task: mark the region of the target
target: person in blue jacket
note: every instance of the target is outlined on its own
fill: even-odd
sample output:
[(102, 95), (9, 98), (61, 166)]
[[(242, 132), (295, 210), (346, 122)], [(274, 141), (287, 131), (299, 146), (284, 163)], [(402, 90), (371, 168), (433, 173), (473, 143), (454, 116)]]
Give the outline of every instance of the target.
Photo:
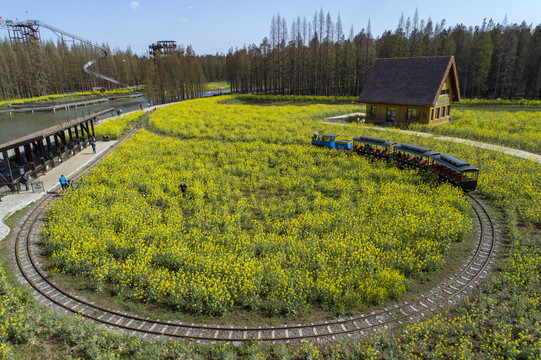
[(60, 179), (59, 180), (62, 189), (66, 189), (68, 187), (67, 183), (67, 179), (63, 176), (65, 175), (61, 175)]

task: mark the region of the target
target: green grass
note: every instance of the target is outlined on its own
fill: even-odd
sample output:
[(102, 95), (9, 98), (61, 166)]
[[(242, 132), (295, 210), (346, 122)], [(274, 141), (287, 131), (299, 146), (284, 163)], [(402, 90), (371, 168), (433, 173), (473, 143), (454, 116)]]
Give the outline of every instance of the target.
[(459, 102), (453, 103), (453, 107), (457, 109), (485, 110), (494, 111), (541, 111), (541, 100), (481, 100), (467, 99), (463, 99)]
[(228, 90), (230, 89), (230, 85), (228, 82), (224, 81), (220, 82), (212, 82), (206, 83), (204, 87), (204, 91), (219, 91)]
[(236, 95), (222, 100), (218, 103), (227, 104), (242, 104), (265, 105), (293, 104), (297, 105), (308, 104), (338, 104), (357, 105), (358, 109), (362, 110), (366, 107), (362, 104), (358, 103), (357, 97), (335, 97), (315, 96), (271, 95)]

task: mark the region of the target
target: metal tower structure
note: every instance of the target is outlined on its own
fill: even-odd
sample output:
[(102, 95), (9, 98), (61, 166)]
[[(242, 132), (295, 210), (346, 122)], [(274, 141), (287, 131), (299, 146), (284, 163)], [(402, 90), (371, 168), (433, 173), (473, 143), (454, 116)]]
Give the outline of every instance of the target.
[(87, 44), (100, 50), (104, 53), (101, 56), (86, 63), (83, 67), (84, 72), (99, 78), (130, 89), (130, 86), (112, 78), (102, 74), (93, 71), (87, 68), (109, 56), (106, 49), (90, 41), (69, 33), (36, 20), (16, 21), (0, 19), (0, 29), (7, 29), (11, 43), (20, 42), (26, 45), (34, 42), (39, 43), (40, 39), (39, 28), (42, 27), (51, 31), (64, 41), (64, 36), (81, 42)]
[(158, 52), (162, 54), (170, 54), (174, 52), (176, 50), (177, 46), (176, 41), (158, 41), (156, 42), (158, 43), (149, 45), (149, 52), (151, 56), (156, 57), (156, 53)]
[(33, 24), (29, 24), (21, 22), (14, 22), (10, 20), (0, 20), (0, 28), (7, 29), (9, 37), (10, 42), (12, 45), (18, 42), (22, 43), (26, 45), (33, 42), (40, 42), (40, 35), (39, 31)]

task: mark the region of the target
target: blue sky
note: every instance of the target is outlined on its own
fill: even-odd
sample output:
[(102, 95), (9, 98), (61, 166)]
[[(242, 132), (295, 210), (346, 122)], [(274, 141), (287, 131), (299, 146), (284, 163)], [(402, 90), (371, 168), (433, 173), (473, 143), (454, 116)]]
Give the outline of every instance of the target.
[[(467, 0), (456, 0), (452, 2), (433, 1), (375, 0), (335, 0), (331, 1), (285, 0), (250, 1), (242, 0), (94, 0), (89, 1), (73, 0), (0, 0), (0, 15), (3, 19), (36, 20), (100, 44), (107, 43), (112, 48), (126, 49), (130, 47), (136, 54), (144, 54), (150, 44), (160, 40), (174, 40), (183, 45), (191, 45), (197, 54), (227, 53), (228, 49), (255, 43), (259, 45), (264, 37), (268, 36), (273, 15), (279, 14), (286, 19), (288, 29), (297, 16), (311, 21), (315, 12), (322, 8), (325, 14), (330, 13), (334, 23), (339, 13), (346, 37), (352, 25), (355, 33), (366, 27), (370, 18), (373, 36), (379, 36), (386, 30), (395, 30), (402, 13), (412, 18), (417, 8), (420, 20), (430, 17), (435, 23), (445, 19), (447, 24), (453, 26), (459, 22), (467, 26), (481, 25), (484, 18), (502, 23), (506, 15), (508, 23), (519, 23), (524, 21), (535, 26), (541, 24), (541, 0)], [(42, 37), (51, 36), (47, 29), (42, 29)], [(0, 30), (0, 36), (7, 37), (7, 30)]]

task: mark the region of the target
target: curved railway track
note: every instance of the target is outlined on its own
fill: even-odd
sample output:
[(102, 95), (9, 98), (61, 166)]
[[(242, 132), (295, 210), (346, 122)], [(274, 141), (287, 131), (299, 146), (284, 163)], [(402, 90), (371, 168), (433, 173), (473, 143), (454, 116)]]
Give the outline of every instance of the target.
[[(449, 305), (459, 300), (478, 285), (479, 280), (487, 275), (496, 245), (499, 231), (486, 205), (475, 195), (467, 195), (475, 213), (475, 225), (477, 232), (477, 243), (471, 255), (453, 275), (440, 283), (434, 288), (413, 300), (365, 314), (327, 321), (304, 324), (289, 324), (277, 326), (259, 327), (224, 326), (153, 320), (107, 308), (88, 301), (81, 297), (68, 293), (50, 279), (39, 260), (41, 256), (40, 237), (40, 226), (43, 220), (46, 205), (54, 200), (54, 194), (49, 194), (31, 208), (25, 216), (12, 244), (17, 268), (17, 276), (22, 283), (30, 286), (36, 298), (42, 303), (62, 313), (78, 315), (114, 330), (118, 330), (133, 335), (151, 338), (163, 336), (174, 339), (188, 339), (206, 343), (220, 342), (239, 343), (252, 340), (271, 342), (299, 342), (303, 340), (324, 341), (333, 340), (340, 336), (359, 337), (378, 329), (391, 327), (407, 321), (414, 321), (437, 308)], [(115, 147), (135, 133), (136, 129), (116, 144)], [(101, 159), (108, 154), (110, 150), (100, 155)]]
[(39, 243), (39, 230), (43, 217), (45, 205), (54, 199), (49, 195), (31, 209), (15, 238), (14, 248), (19, 277), (22, 282), (30, 285), (36, 297), (44, 304), (65, 314), (76, 314), (112, 329), (121, 331), (133, 335), (151, 338), (163, 336), (175, 339), (189, 339), (206, 343), (219, 342), (240, 343), (251, 340), (271, 342), (299, 342), (303, 340), (323, 341), (335, 339), (340, 336), (359, 337), (378, 329), (391, 327), (406, 321), (414, 321), (433, 310), (456, 302), (477, 286), (480, 279), (487, 275), (496, 245), (499, 231), (485, 204), (473, 194), (467, 196), (474, 210), (478, 240), (474, 251), (453, 276), (443, 281), (437, 286), (414, 300), (366, 314), (333, 320), (306, 324), (255, 327), (223, 326), (153, 320), (106, 308), (69, 293), (51, 281), (38, 260), (41, 250)]

